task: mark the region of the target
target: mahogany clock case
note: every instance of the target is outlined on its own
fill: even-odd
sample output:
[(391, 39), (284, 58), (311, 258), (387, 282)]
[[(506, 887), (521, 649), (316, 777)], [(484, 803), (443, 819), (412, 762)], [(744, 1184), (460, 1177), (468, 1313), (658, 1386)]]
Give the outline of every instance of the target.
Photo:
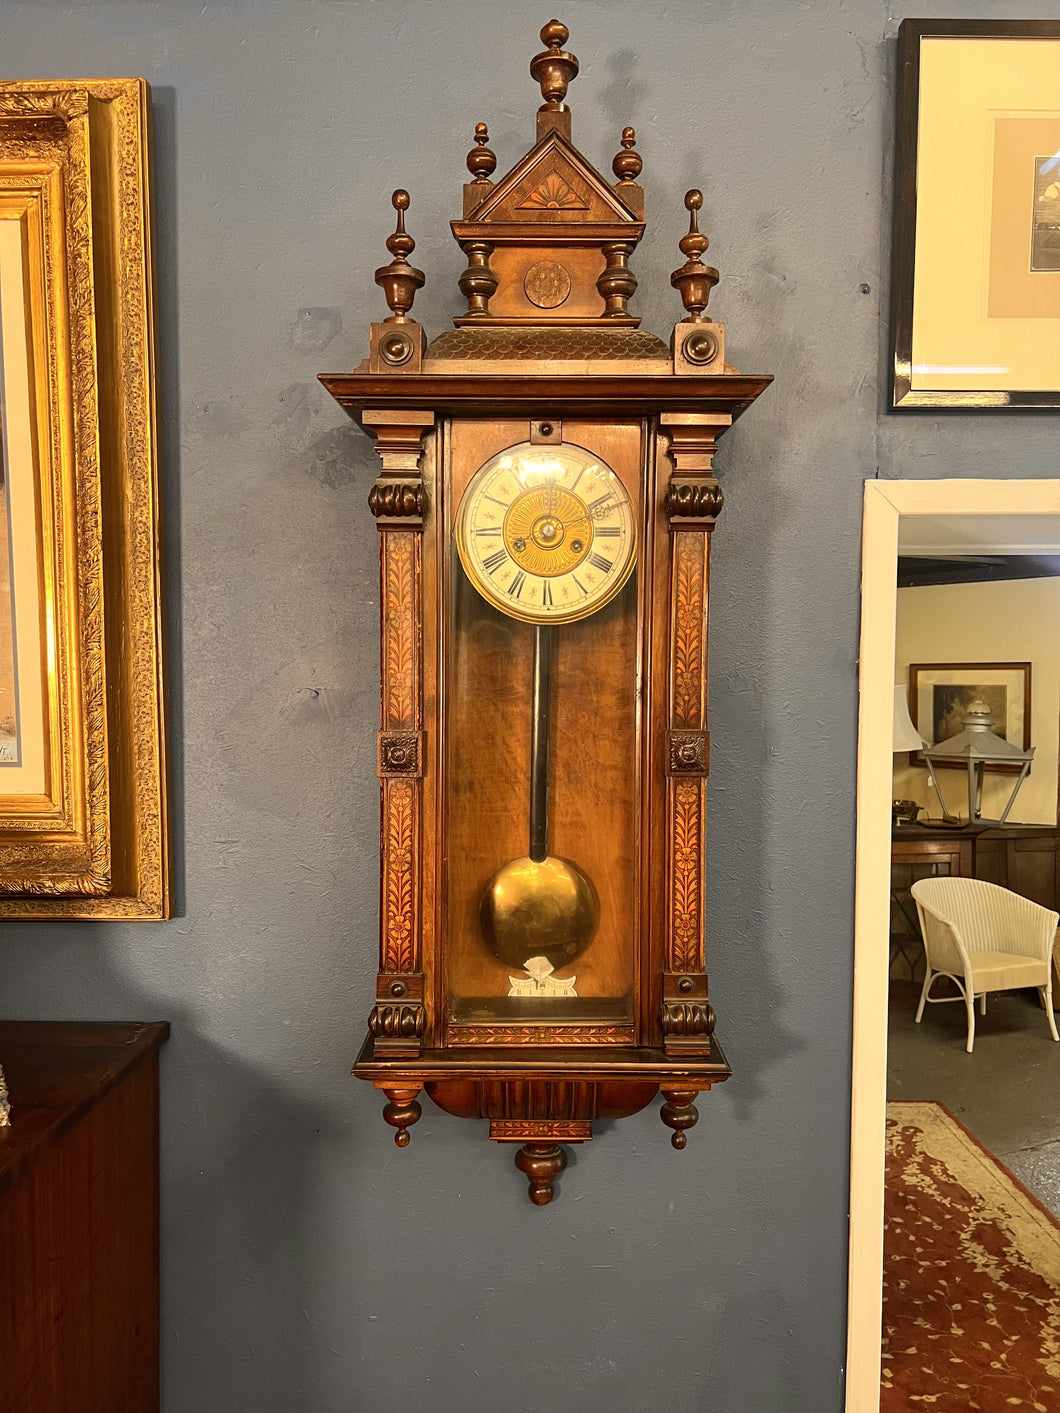
[[(380, 961), (369, 1035), (353, 1071), (386, 1093), (384, 1116), (402, 1147), (419, 1115), (421, 1090), (452, 1114), (489, 1119), (492, 1139), (523, 1144), (517, 1158), (535, 1204), (549, 1201), (565, 1142), (589, 1141), (594, 1119), (634, 1113), (663, 1091), (662, 1117), (679, 1149), (698, 1118), (694, 1097), (731, 1074), (715, 1035), (705, 962), (708, 605), (712, 533), (724, 500), (712, 466), (718, 439), (770, 383), (725, 361), (725, 328), (704, 313), (719, 272), (701, 261), (709, 241), (698, 229), (701, 193), (687, 193), (688, 233), (678, 242), (685, 262), (670, 278), (686, 309), (668, 345), (638, 328), (630, 260), (646, 226), (634, 130), (624, 128), (610, 183), (573, 147), (566, 87), (579, 70), (562, 23), (549, 22), (530, 68), (542, 91), (535, 146), (497, 182), (485, 124), (476, 126), (461, 217), (451, 227), (468, 263), (458, 282), (468, 308), (432, 343), (410, 312), (425, 275), (408, 262), (416, 243), (404, 226), (409, 194), (395, 191), (396, 229), (386, 242), (392, 261), (375, 272), (391, 313), (371, 327), (368, 359), (353, 373), (321, 376), (326, 388), (374, 439), (381, 467), (368, 501), (381, 535)], [(549, 450), (581, 449), (620, 490), (621, 513), (605, 534), (566, 482), (539, 475)], [(468, 536), (476, 498), (502, 455), (529, 445), (525, 480), (471, 527), (490, 553), (473, 552)], [(613, 579), (614, 591), (567, 574), (578, 521), (577, 562)], [(547, 622), (559, 595), (576, 586), (587, 606)], [(513, 536), (508, 518), (538, 498), (544, 509)], [(566, 496), (572, 520), (550, 510)], [(579, 901), (560, 905), (560, 884)]]

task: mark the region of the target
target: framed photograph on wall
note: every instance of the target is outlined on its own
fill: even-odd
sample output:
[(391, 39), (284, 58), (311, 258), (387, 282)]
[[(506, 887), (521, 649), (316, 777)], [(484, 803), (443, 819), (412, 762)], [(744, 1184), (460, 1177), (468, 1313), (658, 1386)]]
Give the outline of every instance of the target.
[(0, 918), (162, 918), (169, 913), (168, 846), (166, 826), (158, 508), (147, 143), (148, 88), (136, 80), (0, 82)]
[[(990, 730), (1020, 751), (1030, 750), (1031, 741), (1031, 663), (969, 663), (913, 664), (909, 666), (909, 700), (910, 714), (921, 737), (933, 747), (965, 730), (963, 719), (973, 702), (985, 702), (992, 718)], [(984, 765), (987, 772), (1020, 774), (1021, 765), (997, 762)], [(936, 758), (935, 765), (942, 768), (966, 769), (962, 760), (946, 761)], [(922, 752), (911, 752), (909, 763), (914, 766), (925, 765)]]
[(1060, 407), (1060, 88), (1060, 21), (961, 21), (906, 19), (900, 28), (891, 318), (894, 407), (899, 409)]

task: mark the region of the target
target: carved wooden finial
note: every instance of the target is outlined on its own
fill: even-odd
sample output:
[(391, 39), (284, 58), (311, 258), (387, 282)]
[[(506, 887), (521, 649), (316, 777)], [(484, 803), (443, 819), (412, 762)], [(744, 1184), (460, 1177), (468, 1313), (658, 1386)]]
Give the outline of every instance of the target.
[(475, 137), (476, 145), (468, 154), (466, 164), (472, 175), (474, 183), (485, 188), (491, 186), (490, 178), (497, 165), (496, 155), (488, 146), (489, 137), (487, 125), (479, 122), (475, 128)]
[(551, 130), (557, 130), (569, 141), (571, 133), (569, 111), (563, 101), (570, 83), (579, 71), (579, 62), (573, 54), (562, 49), (570, 35), (567, 27), (557, 20), (551, 20), (540, 30), (540, 39), (548, 48), (530, 61), (530, 74), (540, 85), (544, 102), (538, 111), (537, 132), (539, 139)]
[(391, 314), (385, 322), (404, 322), (408, 311), (412, 306), (416, 292), (425, 282), (424, 274), (410, 265), (407, 258), (415, 248), (415, 241), (405, 230), (404, 213), (410, 206), (410, 195), (401, 188), (393, 192), (392, 203), (397, 213), (396, 230), (386, 239), (386, 247), (394, 258), (390, 264), (375, 270), (375, 282), (383, 289)]
[(623, 129), (621, 141), (622, 150), (613, 158), (612, 169), (618, 181), (618, 186), (634, 185), (643, 168), (643, 159), (634, 149), (636, 140), (635, 130), (628, 126)]
[(702, 192), (692, 189), (686, 193), (684, 204), (690, 215), (689, 232), (679, 241), (679, 249), (688, 257), (686, 263), (671, 275), (671, 285), (680, 290), (685, 309), (690, 311), (683, 322), (709, 322), (703, 312), (707, 305), (711, 290), (720, 277), (717, 269), (703, 264), (700, 258), (708, 247), (710, 240), (699, 231), (697, 214), (703, 203)]

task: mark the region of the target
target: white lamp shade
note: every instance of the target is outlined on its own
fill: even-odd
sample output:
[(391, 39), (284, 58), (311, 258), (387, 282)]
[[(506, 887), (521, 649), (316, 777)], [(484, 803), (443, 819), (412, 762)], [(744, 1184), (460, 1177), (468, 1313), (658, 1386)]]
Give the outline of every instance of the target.
[(904, 685), (894, 685), (893, 751), (919, 751), (927, 744), (916, 730), (909, 713), (907, 690)]

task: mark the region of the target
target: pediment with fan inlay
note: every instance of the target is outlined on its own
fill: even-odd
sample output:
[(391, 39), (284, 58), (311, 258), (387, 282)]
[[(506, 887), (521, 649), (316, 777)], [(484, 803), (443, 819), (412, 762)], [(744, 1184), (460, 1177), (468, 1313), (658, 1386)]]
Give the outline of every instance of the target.
[(549, 134), (504, 177), (466, 218), (468, 222), (488, 224), (575, 222), (633, 225), (639, 220), (615, 193), (612, 187), (559, 133)]

